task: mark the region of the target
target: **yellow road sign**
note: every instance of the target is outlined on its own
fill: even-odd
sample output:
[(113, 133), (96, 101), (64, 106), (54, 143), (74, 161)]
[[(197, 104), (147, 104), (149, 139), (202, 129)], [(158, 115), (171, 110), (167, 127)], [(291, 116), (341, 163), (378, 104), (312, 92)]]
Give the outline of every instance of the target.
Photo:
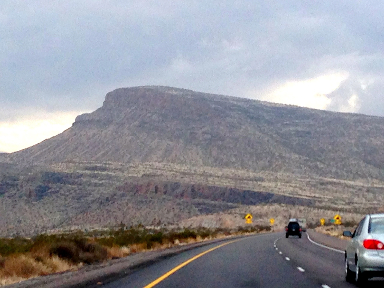
[(244, 218), (246, 219), (246, 223), (249, 224), (253, 223), (252, 222), (252, 218), (253, 218), (251, 214), (248, 213)]
[(320, 219), (320, 224), (323, 226), (325, 223), (325, 219), (323, 218)]
[(336, 225), (341, 225), (341, 216), (337, 214), (338, 215), (335, 215), (333, 219), (335, 220), (334, 223)]
[(270, 220), (270, 224), (273, 225), (274, 225), (275, 220), (273, 219), (275, 218), (271, 218)]

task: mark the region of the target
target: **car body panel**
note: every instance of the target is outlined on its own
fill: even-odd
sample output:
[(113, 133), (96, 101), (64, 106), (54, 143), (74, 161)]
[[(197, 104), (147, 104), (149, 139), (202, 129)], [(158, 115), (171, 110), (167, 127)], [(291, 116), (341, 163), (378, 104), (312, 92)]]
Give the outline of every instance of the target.
[[(384, 249), (366, 249), (364, 246), (364, 240), (370, 240), (372, 239), (380, 241), (384, 244), (384, 214), (373, 214), (371, 215), (367, 215), (362, 219), (353, 233), (351, 240), (348, 244), (345, 251), (347, 261), (350, 270), (356, 273), (357, 269), (360, 269), (359, 274), (363, 273), (365, 277), (384, 276)], [(350, 233), (345, 233), (342, 235), (347, 235)]]

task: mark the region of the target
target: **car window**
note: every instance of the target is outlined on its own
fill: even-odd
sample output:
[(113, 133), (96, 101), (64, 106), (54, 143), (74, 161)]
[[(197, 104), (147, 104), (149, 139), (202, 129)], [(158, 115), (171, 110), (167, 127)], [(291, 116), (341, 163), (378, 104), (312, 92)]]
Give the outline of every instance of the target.
[(363, 225), (365, 218), (361, 220), (356, 229), (354, 232), (352, 237), (355, 237), (360, 235), (363, 227)]
[(368, 231), (370, 233), (377, 233), (384, 234), (384, 218), (371, 218), (370, 221)]
[(297, 223), (295, 222), (291, 222), (288, 224), (288, 228), (290, 228), (293, 229), (291, 228), (297, 229), (301, 226)]

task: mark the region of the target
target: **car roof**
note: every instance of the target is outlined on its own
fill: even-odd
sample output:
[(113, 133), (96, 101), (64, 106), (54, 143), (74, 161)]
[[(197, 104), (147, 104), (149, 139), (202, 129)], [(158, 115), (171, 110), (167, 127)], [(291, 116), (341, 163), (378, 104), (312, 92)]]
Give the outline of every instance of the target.
[(295, 221), (291, 221), (287, 224), (299, 224), (300, 226), (299, 222)]
[(370, 214), (368, 215), (372, 218), (384, 218), (384, 213), (379, 213), (375, 214)]

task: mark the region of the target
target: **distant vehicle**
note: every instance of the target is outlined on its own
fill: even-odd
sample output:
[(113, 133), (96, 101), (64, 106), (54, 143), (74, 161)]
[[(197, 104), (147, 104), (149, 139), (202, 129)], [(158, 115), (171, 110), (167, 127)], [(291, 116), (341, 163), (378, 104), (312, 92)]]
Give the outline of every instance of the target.
[(345, 251), (345, 274), (347, 282), (351, 282), (354, 280), (360, 286), (367, 281), (367, 279), (374, 277), (384, 277), (384, 214), (369, 214), (362, 219), (353, 233), (349, 231), (344, 231), (342, 236), (350, 237), (352, 238)]
[(289, 222), (298, 222), (301, 228), (302, 228), (302, 232), (306, 232), (306, 229), (307, 223), (305, 218), (291, 218), (290, 217)]
[(293, 235), (299, 236), (300, 239), (302, 235), (302, 230), (299, 223), (296, 221), (290, 221), (286, 227), (285, 229), (286, 231), (286, 238), (287, 238), (291, 235), (295, 236)]

